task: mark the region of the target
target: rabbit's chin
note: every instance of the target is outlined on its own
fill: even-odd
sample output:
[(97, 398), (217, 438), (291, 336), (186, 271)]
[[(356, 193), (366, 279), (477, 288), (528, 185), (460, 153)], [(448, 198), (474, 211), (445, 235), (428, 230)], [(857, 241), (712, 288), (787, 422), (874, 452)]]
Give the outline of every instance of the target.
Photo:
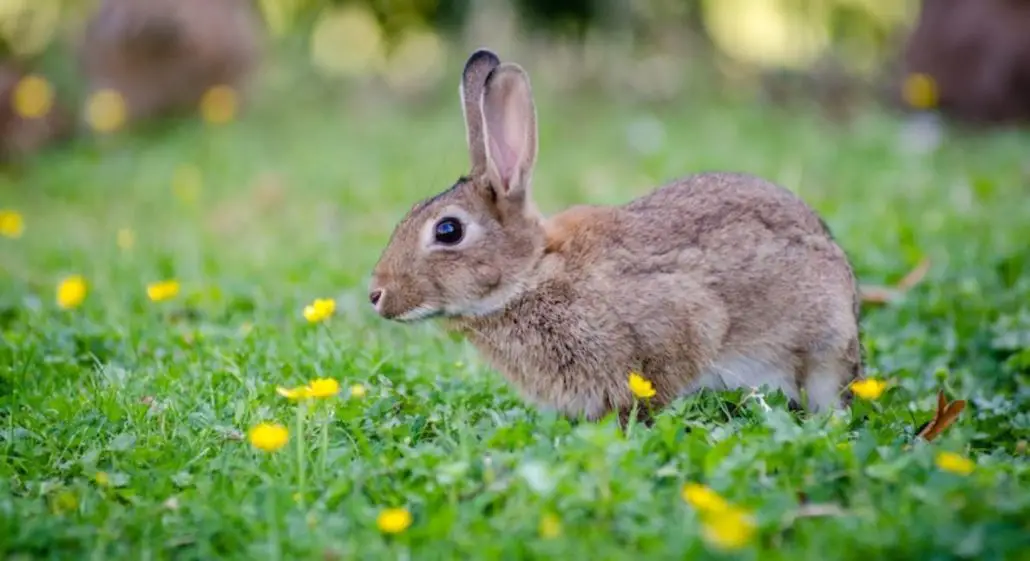
[(440, 317), (444, 315), (443, 310), (427, 306), (419, 305), (393, 318), (394, 321), (405, 323), (412, 323)]

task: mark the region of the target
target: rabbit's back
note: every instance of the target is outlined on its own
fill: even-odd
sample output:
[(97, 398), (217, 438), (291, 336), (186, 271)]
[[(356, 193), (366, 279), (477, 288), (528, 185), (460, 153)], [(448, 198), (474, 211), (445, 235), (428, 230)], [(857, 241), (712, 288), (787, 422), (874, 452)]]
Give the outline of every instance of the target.
[[(846, 255), (834, 240), (827, 226), (801, 198), (776, 184), (751, 175), (735, 173), (704, 173), (684, 178), (624, 206), (628, 230), (620, 235), (628, 247), (621, 265), (628, 271), (673, 271), (691, 276), (712, 293), (726, 310), (728, 323), (724, 344), (753, 346), (755, 342), (786, 337), (818, 344), (822, 341), (855, 338), (858, 307), (856, 280)], [(827, 325), (839, 327), (838, 332), (827, 333)]]

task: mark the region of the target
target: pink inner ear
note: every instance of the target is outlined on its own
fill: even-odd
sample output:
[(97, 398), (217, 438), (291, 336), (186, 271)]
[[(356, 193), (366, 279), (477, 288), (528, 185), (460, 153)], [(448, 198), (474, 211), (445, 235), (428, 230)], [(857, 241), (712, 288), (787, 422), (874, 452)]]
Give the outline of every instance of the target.
[(524, 114), (519, 97), (519, 84), (502, 84), (498, 99), (494, 99), (485, 112), (491, 157), (495, 166), (504, 190), (509, 190), (517, 179), (520, 159), (522, 156), (526, 140)]

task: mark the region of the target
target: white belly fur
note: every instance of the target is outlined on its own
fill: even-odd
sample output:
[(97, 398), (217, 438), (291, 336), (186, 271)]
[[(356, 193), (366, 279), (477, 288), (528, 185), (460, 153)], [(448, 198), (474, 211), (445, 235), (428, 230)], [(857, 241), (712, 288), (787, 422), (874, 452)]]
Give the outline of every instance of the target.
[(765, 385), (770, 392), (780, 388), (789, 399), (799, 401), (799, 396), (794, 374), (783, 365), (762, 358), (735, 355), (720, 357), (713, 363), (702, 369), (701, 375), (687, 387), (685, 393), (693, 393), (702, 389), (722, 390), (742, 388), (757, 389)]

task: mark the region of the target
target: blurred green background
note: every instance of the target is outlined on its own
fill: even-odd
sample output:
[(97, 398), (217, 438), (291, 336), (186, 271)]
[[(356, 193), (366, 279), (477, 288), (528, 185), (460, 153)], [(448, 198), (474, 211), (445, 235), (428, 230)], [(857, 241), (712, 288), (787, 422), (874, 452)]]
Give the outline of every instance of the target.
[[(782, 100), (784, 94), (841, 104), (854, 100), (840, 92), (844, 83), (848, 93), (897, 90), (893, 80), (902, 41), (918, 10), (917, 0), (657, 0), (646, 2), (607, 0), (253, 0), (268, 34), (266, 54), (282, 64), (265, 63), (265, 79), (289, 67), (290, 80), (305, 76), (304, 89), (373, 87), (418, 96), (455, 81), (453, 69), (472, 48), (485, 45), (534, 67), (534, 76), (557, 88), (585, 87), (618, 97), (657, 99), (687, 104), (698, 88), (713, 86)], [(74, 57), (85, 22), (99, 0), (5, 0), (0, 6), (0, 56), (18, 61), (55, 81), (72, 107), (82, 103), (81, 78), (75, 71)], [(815, 78), (790, 82), (797, 74)]]

